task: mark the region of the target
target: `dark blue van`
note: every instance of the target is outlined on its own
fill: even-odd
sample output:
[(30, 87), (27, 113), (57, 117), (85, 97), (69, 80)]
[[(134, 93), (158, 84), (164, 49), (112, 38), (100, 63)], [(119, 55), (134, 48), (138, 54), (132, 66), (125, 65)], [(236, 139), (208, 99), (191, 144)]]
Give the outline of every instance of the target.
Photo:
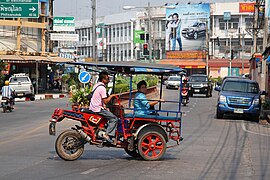
[(252, 120), (257, 121), (259, 120), (260, 110), (261, 104), (260, 95), (265, 94), (260, 92), (259, 86), (257, 82), (252, 80), (240, 78), (228, 78), (222, 83), (221, 87), (216, 87), (215, 90), (219, 91), (219, 95), (217, 105), (216, 114), (216, 118), (219, 119), (223, 118), (224, 113), (225, 114), (237, 114), (248, 115)]

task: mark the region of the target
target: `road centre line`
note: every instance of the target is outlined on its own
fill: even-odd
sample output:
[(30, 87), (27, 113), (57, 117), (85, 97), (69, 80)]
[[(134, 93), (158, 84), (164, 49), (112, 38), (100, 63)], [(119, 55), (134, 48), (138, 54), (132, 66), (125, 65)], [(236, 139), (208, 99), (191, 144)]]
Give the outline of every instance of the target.
[(248, 130), (247, 131), (245, 124), (244, 126), (244, 122), (243, 120), (241, 124), (243, 131), (244, 131), (249, 133), (263, 136), (270, 137), (270, 135), (264, 134), (259, 133)]
[(99, 169), (97, 168), (92, 168), (88, 170), (81, 173), (80, 174), (86, 175)]

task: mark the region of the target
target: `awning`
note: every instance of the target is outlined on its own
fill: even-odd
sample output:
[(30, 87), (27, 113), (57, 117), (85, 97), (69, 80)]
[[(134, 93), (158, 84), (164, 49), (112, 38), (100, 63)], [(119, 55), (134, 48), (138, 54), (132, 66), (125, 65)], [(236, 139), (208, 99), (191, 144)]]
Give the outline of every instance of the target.
[(204, 59), (191, 59), (193, 60), (189, 59), (188, 60), (186, 59), (181, 59), (177, 60), (165, 59), (167, 60), (162, 60), (158, 63), (163, 64), (168, 64), (180, 67), (186, 69), (195, 69), (204, 68), (206, 67), (206, 63)]
[(57, 63), (72, 62), (75, 60), (66, 58), (58, 57), (54, 57), (36, 56), (31, 56), (13, 55), (0, 55), (0, 60), (4, 61), (2, 62), (13, 63), (35, 63), (35, 62), (48, 64), (53, 63)]

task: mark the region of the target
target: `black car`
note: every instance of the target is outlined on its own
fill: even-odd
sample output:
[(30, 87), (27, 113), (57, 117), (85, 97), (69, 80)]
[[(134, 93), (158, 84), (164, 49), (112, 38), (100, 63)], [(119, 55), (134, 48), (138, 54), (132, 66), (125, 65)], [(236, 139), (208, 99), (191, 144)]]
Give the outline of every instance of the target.
[(212, 84), (210, 80), (207, 75), (203, 74), (194, 74), (190, 76), (188, 80), (189, 94), (191, 98), (193, 95), (194, 94), (205, 94), (207, 98), (212, 96)]
[(182, 35), (184, 38), (191, 39), (197, 39), (198, 37), (202, 37), (206, 35), (206, 23), (200, 22), (196, 22), (186, 28), (183, 28), (182, 31)]

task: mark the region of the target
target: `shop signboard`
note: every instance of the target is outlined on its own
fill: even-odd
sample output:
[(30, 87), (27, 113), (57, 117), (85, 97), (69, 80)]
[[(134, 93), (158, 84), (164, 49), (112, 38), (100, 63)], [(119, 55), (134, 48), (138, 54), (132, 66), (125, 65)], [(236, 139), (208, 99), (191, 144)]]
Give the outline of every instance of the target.
[(75, 30), (75, 18), (73, 17), (54, 17), (53, 20), (53, 30), (56, 31), (61, 31), (74, 32)]

